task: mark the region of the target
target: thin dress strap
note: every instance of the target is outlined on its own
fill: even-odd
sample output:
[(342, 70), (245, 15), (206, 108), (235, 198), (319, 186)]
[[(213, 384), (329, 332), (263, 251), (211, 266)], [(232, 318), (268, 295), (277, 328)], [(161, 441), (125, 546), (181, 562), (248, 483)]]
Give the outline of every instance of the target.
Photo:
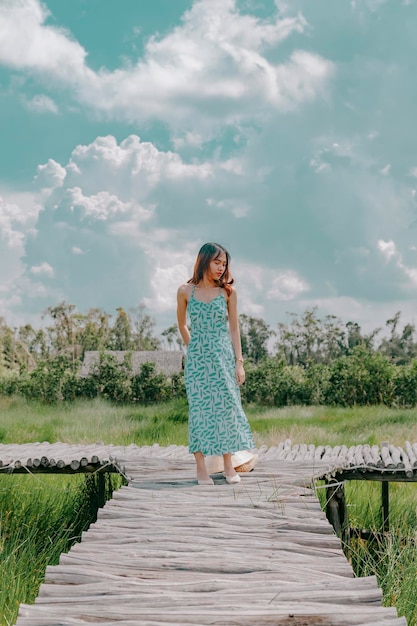
[(195, 285), (194, 283), (192, 286), (191, 297), (194, 297)]

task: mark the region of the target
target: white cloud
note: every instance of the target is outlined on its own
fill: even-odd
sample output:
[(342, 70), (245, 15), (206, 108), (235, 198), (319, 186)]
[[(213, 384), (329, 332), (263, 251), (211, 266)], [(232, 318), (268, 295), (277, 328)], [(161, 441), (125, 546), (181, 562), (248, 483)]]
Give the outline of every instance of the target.
[(18, 253), (23, 253), (23, 245), (26, 232), (34, 226), (40, 207), (35, 203), (33, 194), (25, 193), (13, 193), (5, 192), (0, 198), (0, 236), (6, 243), (9, 249), (16, 249)]
[(0, 315), (8, 317), (12, 308), (20, 305), (21, 299), (18, 283), (24, 270), (22, 259), (25, 252), (25, 245), (28, 237), (33, 230), (40, 207), (35, 204), (33, 194), (27, 193), (12, 193), (8, 191), (3, 191), (0, 197)]
[(68, 189), (66, 196), (66, 205), (71, 213), (77, 213), (77, 219), (81, 222), (88, 220), (104, 222), (112, 221), (116, 218), (134, 214), (138, 221), (146, 219), (150, 216), (149, 212), (136, 205), (131, 202), (123, 202), (116, 196), (105, 191), (100, 192), (89, 196), (84, 195), (82, 191), (79, 187)]
[(46, 7), (37, 0), (9, 0), (0, 4), (0, 62), (16, 70), (33, 70), (37, 72), (51, 74), (64, 81), (74, 81), (86, 76), (88, 72), (85, 63), (86, 52), (79, 43), (71, 39), (70, 34), (63, 30), (45, 23), (50, 14)]
[(378, 244), (378, 248), (388, 261), (393, 257), (397, 255), (397, 252), (395, 244), (392, 240), (387, 241), (381, 240), (379, 240), (377, 246)]
[[(267, 55), (294, 33), (303, 34), (307, 25), (302, 15), (283, 17), (278, 13), (267, 20), (238, 12), (236, 0), (197, 0), (183, 16), (182, 23), (164, 36), (149, 38), (142, 59), (112, 71), (102, 69), (97, 74), (87, 66), (87, 51), (64, 30), (47, 23), (48, 11), (38, 0), (20, 0), (0, 5), (0, 27), (4, 35), (0, 40), (0, 63), (16, 70), (27, 71), (44, 78), (52, 75), (56, 82), (67, 86), (76, 101), (109, 115), (140, 122), (149, 119), (162, 119), (173, 127), (176, 150), (186, 144), (199, 146), (216, 125), (234, 124), (243, 119), (253, 119), (268, 112), (287, 111), (315, 98), (321, 93), (333, 71), (333, 64), (316, 54), (301, 50), (294, 51), (285, 62), (273, 63)], [(45, 96), (37, 96), (31, 106), (52, 110), (56, 105)]]
[(185, 132), (183, 137), (173, 137), (172, 139), (173, 145), (175, 150), (180, 150), (186, 146), (200, 147), (203, 143), (203, 138), (199, 133), (195, 132)]
[[(26, 270), (19, 278), (19, 288), (28, 309), (35, 306), (40, 310), (46, 306), (46, 298), (60, 297), (84, 306), (131, 306), (140, 301), (146, 302), (156, 312), (172, 311), (175, 301), (175, 291), (178, 283), (190, 277), (185, 263), (191, 263), (192, 256), (189, 250), (188, 233), (177, 226), (176, 208), (189, 205), (189, 218), (185, 217), (189, 226), (199, 221), (198, 213), (203, 207), (207, 184), (217, 189), (216, 178), (224, 176), (221, 164), (187, 163), (176, 153), (160, 151), (153, 144), (132, 136), (119, 143), (111, 136), (98, 138), (90, 144), (76, 146), (65, 166), (51, 160), (37, 168), (36, 184), (40, 190), (39, 201), (43, 204), (38, 220), (21, 241), (20, 254), (25, 260)], [(231, 207), (224, 212), (234, 219)], [(165, 225), (165, 215), (169, 215), (170, 225)], [(208, 212), (207, 220), (213, 221)]]
[[(99, 137), (90, 144), (77, 146), (73, 151), (69, 162), (66, 168), (68, 179), (67, 184), (77, 186), (78, 181), (88, 179), (88, 186), (100, 190), (104, 180), (111, 181), (117, 190), (122, 190), (123, 182), (128, 185), (127, 193), (131, 193), (133, 188), (143, 199), (163, 180), (175, 181), (209, 178), (213, 172), (213, 167), (209, 162), (186, 164), (177, 153), (160, 151), (151, 142), (141, 142), (140, 138), (135, 135), (131, 135), (119, 144), (113, 136)], [(128, 180), (124, 180), (127, 174)]]
[(242, 199), (234, 198), (229, 198), (220, 200), (216, 200), (213, 198), (207, 198), (206, 202), (208, 206), (213, 206), (219, 209), (223, 210), (232, 214), (237, 218), (243, 218), (247, 216), (250, 211), (250, 207), (246, 201)]
[(178, 250), (173, 244), (176, 234), (156, 231), (149, 236), (143, 243), (150, 270), (149, 277), (151, 296), (143, 299), (144, 304), (152, 310), (161, 313), (169, 311), (174, 312), (176, 305), (176, 290), (182, 284), (186, 283), (191, 276), (195, 259), (195, 251), (192, 244), (186, 244), (183, 250)]
[(39, 94), (28, 100), (25, 100), (25, 105), (28, 109), (38, 113), (49, 113), (58, 114), (58, 108), (56, 104), (52, 98), (43, 94)]
[(271, 286), (267, 293), (267, 298), (272, 300), (287, 301), (293, 300), (301, 293), (309, 290), (308, 284), (304, 281), (292, 270), (278, 272), (273, 279)]
[(63, 167), (53, 159), (49, 159), (47, 163), (39, 165), (37, 169), (37, 175), (35, 176), (35, 180), (39, 188), (46, 188), (44, 187), (52, 188), (59, 187), (63, 185), (66, 175), (66, 171), (64, 167)]
[(405, 274), (410, 281), (413, 288), (417, 285), (417, 268), (411, 267), (404, 263), (402, 254), (398, 252), (395, 244), (392, 240), (388, 241), (379, 240), (378, 243), (378, 248), (388, 261), (395, 258), (395, 264), (398, 269), (400, 269), (403, 274)]
[(44, 276), (49, 278), (53, 278), (55, 274), (53, 268), (50, 264), (46, 262), (42, 262), (42, 263), (36, 266), (32, 266), (30, 269), (30, 273), (35, 275), (36, 276)]
[(237, 158), (231, 158), (226, 160), (221, 163), (221, 168), (226, 171), (231, 172), (237, 175), (243, 175), (244, 171), (244, 167), (241, 159)]
[(269, 281), (270, 274), (265, 268), (258, 264), (254, 263), (248, 263), (244, 256), (243, 254), (237, 258), (232, 260), (231, 269), (232, 275), (236, 280), (236, 287), (238, 294), (238, 306), (239, 312), (256, 317), (260, 317), (264, 315), (265, 311), (263, 300), (265, 286)]
[(168, 267), (163, 267), (157, 266), (153, 268), (151, 276), (150, 285), (152, 297), (145, 297), (143, 301), (146, 306), (157, 313), (174, 310), (176, 305), (176, 288), (181, 284), (185, 283), (189, 276), (186, 265), (184, 264), (178, 264)]

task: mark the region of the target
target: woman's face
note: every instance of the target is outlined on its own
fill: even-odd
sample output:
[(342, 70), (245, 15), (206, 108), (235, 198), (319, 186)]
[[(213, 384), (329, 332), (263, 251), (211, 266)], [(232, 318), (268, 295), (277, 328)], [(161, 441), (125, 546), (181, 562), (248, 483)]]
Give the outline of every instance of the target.
[(212, 280), (219, 280), (223, 274), (226, 268), (227, 262), (226, 256), (223, 252), (220, 256), (212, 260), (209, 265), (208, 270), (209, 278)]

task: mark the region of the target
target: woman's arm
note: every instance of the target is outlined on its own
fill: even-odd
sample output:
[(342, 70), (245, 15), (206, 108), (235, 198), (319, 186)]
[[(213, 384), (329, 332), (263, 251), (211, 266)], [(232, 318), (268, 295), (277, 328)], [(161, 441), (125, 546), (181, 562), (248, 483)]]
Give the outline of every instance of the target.
[(188, 300), (187, 289), (187, 285), (181, 285), (178, 290), (177, 295), (177, 316), (178, 328), (182, 338), (187, 347), (189, 343), (191, 338), (190, 332), (187, 326), (186, 321), (186, 315)]
[(245, 374), (243, 364), (241, 341), (238, 317), (237, 296), (236, 290), (232, 288), (232, 292), (228, 299), (228, 308), (229, 328), (236, 361), (236, 371), (235, 371), (237, 383), (240, 385), (245, 381)]

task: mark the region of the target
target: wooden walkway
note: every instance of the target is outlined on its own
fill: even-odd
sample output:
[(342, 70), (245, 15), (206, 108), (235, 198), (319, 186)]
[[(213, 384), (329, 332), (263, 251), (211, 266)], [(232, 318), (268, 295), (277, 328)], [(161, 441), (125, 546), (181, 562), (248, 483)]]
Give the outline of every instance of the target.
[[(381, 607), (381, 594), (374, 577), (356, 578), (342, 551), (340, 542), (326, 518), (311, 487), (313, 477), (334, 474), (338, 468), (334, 461), (313, 458), (302, 460), (281, 459), (283, 448), (262, 449), (255, 471), (243, 475), (238, 486), (228, 485), (220, 473), (214, 476), (215, 486), (200, 487), (195, 483), (193, 459), (183, 447), (102, 447), (99, 456), (95, 447), (83, 448), (71, 447), (66, 458), (85, 458), (89, 466), (93, 456), (113, 467), (121, 467), (130, 481), (128, 486), (120, 489), (99, 513), (97, 520), (68, 554), (62, 554), (59, 565), (47, 568), (45, 582), (34, 605), (21, 605), (16, 626), (156, 626), (213, 625), (236, 626), (309, 625), (344, 626), (405, 626), (406, 620), (398, 617), (395, 609)], [(0, 458), (5, 469), (28, 452), (0, 445)], [(57, 452), (39, 443), (38, 452), (47, 459)], [(61, 447), (61, 457), (65, 457), (63, 443)]]

